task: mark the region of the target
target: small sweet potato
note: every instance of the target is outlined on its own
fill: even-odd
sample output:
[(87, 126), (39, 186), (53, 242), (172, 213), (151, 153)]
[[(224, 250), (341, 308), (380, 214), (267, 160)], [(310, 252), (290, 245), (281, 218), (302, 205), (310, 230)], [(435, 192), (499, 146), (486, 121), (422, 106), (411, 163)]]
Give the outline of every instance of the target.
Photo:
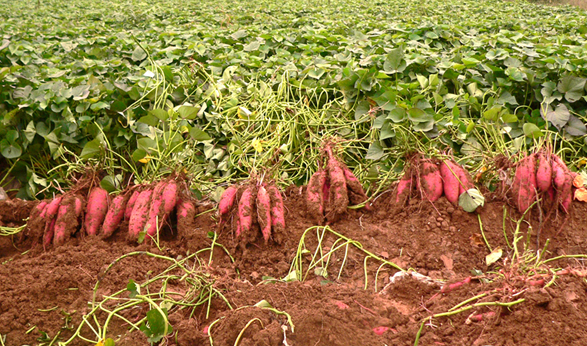
[(306, 193), (306, 205), (307, 209), (310, 214), (318, 223), (322, 223), (324, 219), (325, 205), (325, 187), (327, 183), (327, 175), (326, 171), (320, 169), (312, 175), (308, 183)]
[(462, 167), (455, 162), (451, 160), (445, 160), (440, 163), (439, 168), (440, 172), (443, 182), (443, 190), (444, 194), (448, 201), (455, 205), (458, 204), (458, 200), (460, 195), (460, 185), (458, 172)]
[(129, 222), (129, 235), (132, 239), (136, 239), (141, 231), (143, 231), (143, 229), (148, 217), (150, 203), (151, 201), (152, 190), (143, 190), (139, 195), (134, 206)]
[(125, 212), (126, 204), (128, 197), (126, 194), (118, 194), (112, 201), (106, 215), (102, 227), (103, 237), (110, 237), (119, 226), (124, 216)]
[(348, 192), (344, 171), (338, 161), (332, 158), (328, 163), (327, 167), (330, 184), (330, 188), (327, 218), (329, 222), (336, 222), (346, 211), (349, 203)]
[(238, 204), (238, 225), (236, 235), (238, 237), (245, 233), (249, 233), (251, 229), (253, 221), (253, 213), (254, 193), (254, 189), (251, 185), (243, 191)]
[(46, 226), (43, 238), (43, 246), (46, 250), (46, 247), (50, 246), (53, 240), (54, 232), (54, 228), (56, 220), (54, 217), (53, 219), (46, 224)]
[(100, 187), (95, 187), (90, 193), (88, 200), (86, 211), (85, 220), (85, 228), (86, 232), (90, 235), (94, 235), (98, 234), (99, 229), (103, 222), (105, 217), (108, 210), (109, 198), (107, 191)]
[(435, 163), (428, 159), (420, 160), (418, 180), (418, 185), (420, 186), (421, 192), (424, 197), (431, 202), (435, 202), (437, 200), (442, 196), (443, 190), (443, 183), (439, 168)]
[(274, 232), (283, 232), (285, 229), (285, 219), (284, 204), (282, 196), (280, 191), (278, 187), (274, 185), (270, 185), (267, 187), (267, 191), (269, 194), (271, 202), (271, 225)]
[(235, 202), (238, 190), (235, 186), (229, 186), (223, 193), (220, 200), (218, 207), (219, 214), (219, 218), (220, 226), (226, 222), (226, 219), (233, 207)]
[(59, 246), (65, 243), (77, 229), (78, 223), (78, 218), (75, 211), (77, 197), (73, 196), (69, 196), (64, 198), (63, 198), (58, 210), (55, 222), (54, 229), (53, 242), (54, 246)]
[(132, 211), (136, 202), (137, 199), (140, 194), (140, 192), (139, 190), (135, 190), (132, 194), (126, 205), (125, 212), (124, 216), (125, 220), (129, 220), (132, 214)]
[(573, 176), (569, 170), (564, 162), (556, 155), (552, 155), (553, 183), (556, 193), (556, 199), (565, 213), (569, 212), (572, 201)]
[(163, 208), (163, 193), (166, 187), (167, 183), (166, 181), (162, 181), (157, 184), (153, 190), (151, 197), (151, 202), (148, 215), (147, 221), (144, 227), (147, 232), (147, 234), (151, 236), (155, 235), (158, 226), (157, 223), (158, 217), (160, 221), (161, 216), (162, 217), (160, 212)]
[(404, 173), (397, 186), (397, 189), (395, 201), (396, 204), (405, 204), (410, 196), (411, 192), (415, 186), (415, 180), (411, 169), (407, 169)]
[(519, 163), (516, 171), (512, 188), (514, 202), (520, 213), (524, 213), (532, 204), (536, 199), (536, 155), (532, 154), (522, 159)]
[[(342, 165), (344, 172), (347, 186), (349, 194), (349, 200), (351, 204), (356, 205), (361, 204), (367, 200), (368, 198), (360, 182), (353, 173), (346, 165)], [(371, 208), (369, 204), (367, 203), (364, 208), (369, 211)]]
[(537, 160), (536, 181), (539, 191), (543, 192), (547, 192), (552, 185), (553, 174), (552, 169), (552, 165), (550, 155), (548, 155), (542, 150), (537, 153)]
[(271, 234), (271, 202), (270, 197), (264, 186), (260, 186), (257, 193), (256, 203), (257, 213), (257, 217), (265, 243), (269, 241)]

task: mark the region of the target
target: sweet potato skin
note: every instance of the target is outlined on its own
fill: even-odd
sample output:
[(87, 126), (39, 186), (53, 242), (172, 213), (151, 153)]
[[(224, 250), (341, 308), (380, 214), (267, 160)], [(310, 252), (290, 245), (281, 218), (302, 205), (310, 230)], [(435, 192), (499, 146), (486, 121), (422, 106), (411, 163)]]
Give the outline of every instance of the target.
[(327, 218), (328, 222), (336, 222), (346, 211), (349, 203), (348, 194), (344, 172), (338, 161), (331, 159), (327, 165), (329, 181), (330, 181), (330, 188)]
[(264, 186), (260, 186), (257, 192), (256, 204), (257, 210), (257, 217), (265, 243), (267, 243), (271, 236), (271, 202), (269, 194)]
[(443, 190), (443, 183), (439, 168), (435, 163), (430, 160), (423, 160), (420, 162), (419, 177), (419, 185), (422, 193), (425, 198), (431, 202), (435, 202), (437, 200), (442, 196)]
[(102, 233), (104, 237), (110, 237), (119, 226), (124, 216), (126, 207), (126, 203), (128, 199), (127, 195), (121, 194), (113, 199), (107, 212), (104, 222), (102, 226)]
[(524, 158), (519, 163), (515, 175), (512, 189), (515, 201), (514, 202), (520, 213), (524, 213), (532, 204), (536, 199), (536, 155), (532, 154)]
[(103, 223), (105, 217), (108, 210), (108, 202), (109, 197), (107, 191), (100, 187), (95, 187), (90, 193), (88, 200), (85, 219), (85, 226), (86, 232), (90, 235), (97, 235), (100, 227)]
[(457, 205), (461, 190), (458, 176), (459, 176), (457, 172), (462, 168), (456, 163), (451, 160), (445, 160), (440, 163), (439, 168), (442, 180), (443, 180), (443, 192), (448, 201), (452, 203), (453, 205)]
[(413, 190), (415, 181), (411, 170), (407, 170), (409, 171), (405, 171), (403, 176), (400, 180), (397, 186), (397, 190), (395, 200), (395, 204), (402, 204), (402, 205), (406, 203), (410, 195), (412, 190)]
[[(349, 202), (354, 205), (363, 204), (368, 198), (360, 182), (353, 173), (346, 165), (342, 165), (342, 169), (343, 168), (349, 195)], [(367, 203), (363, 208), (368, 211), (371, 210), (371, 206)]]
[(141, 231), (143, 231), (143, 229), (148, 217), (149, 208), (153, 191), (151, 190), (143, 190), (139, 195), (134, 206), (129, 222), (129, 235), (131, 239), (136, 239)]
[(316, 221), (321, 224), (324, 220), (325, 204), (325, 189), (327, 182), (327, 172), (321, 169), (320, 168), (317, 172), (312, 175), (308, 183), (306, 193), (306, 201), (307, 209), (311, 217)]
[(552, 185), (553, 173), (552, 169), (552, 165), (550, 155), (548, 155), (541, 150), (537, 156), (536, 184), (540, 192), (547, 192)]
[(239, 200), (238, 207), (238, 225), (236, 234), (237, 238), (245, 233), (249, 233), (251, 229), (253, 221), (253, 212), (254, 194), (253, 187), (249, 185), (243, 192)]
[(135, 190), (132, 194), (126, 205), (125, 212), (124, 216), (125, 220), (129, 220), (132, 214), (132, 211), (136, 202), (137, 199), (140, 194), (140, 192), (139, 190)]
[(238, 190), (236, 186), (229, 186), (223, 193), (220, 200), (218, 208), (219, 216), (219, 220), (221, 225), (226, 222), (226, 218), (230, 213), (234, 205), (236, 198)]

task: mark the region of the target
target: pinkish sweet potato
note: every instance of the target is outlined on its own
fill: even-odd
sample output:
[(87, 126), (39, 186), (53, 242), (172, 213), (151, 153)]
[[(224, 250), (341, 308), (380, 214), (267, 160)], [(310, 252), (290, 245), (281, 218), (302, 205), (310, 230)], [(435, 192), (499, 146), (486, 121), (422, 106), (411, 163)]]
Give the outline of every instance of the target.
[(395, 203), (404, 205), (406, 203), (411, 193), (415, 186), (415, 180), (412, 173), (412, 169), (407, 169), (409, 170), (405, 171), (397, 186), (397, 190), (396, 194)]
[(235, 202), (238, 190), (235, 186), (229, 186), (223, 193), (220, 200), (218, 207), (219, 214), (219, 218), (220, 226), (226, 222), (226, 219), (233, 207)]
[(100, 187), (96, 187), (89, 193), (88, 201), (86, 209), (85, 222), (85, 228), (86, 232), (90, 235), (97, 235), (100, 227), (103, 223), (105, 217), (108, 210), (109, 198), (107, 191)]
[(133, 209), (137, 199), (140, 194), (140, 190), (135, 190), (132, 194), (126, 205), (124, 217), (125, 220), (129, 220), (132, 214)]
[(269, 194), (264, 186), (260, 186), (257, 193), (256, 203), (257, 213), (257, 217), (265, 243), (269, 241), (271, 234), (271, 202)]
[(315, 173), (313, 174), (308, 183), (306, 193), (306, 207), (311, 216), (319, 223), (322, 223), (324, 219), (325, 205), (325, 187), (327, 183), (327, 172), (321, 169), (320, 169)]
[(140, 193), (135, 203), (129, 222), (129, 235), (132, 239), (136, 239), (141, 231), (143, 231), (143, 229), (148, 217), (150, 203), (151, 201), (152, 190), (145, 190)]
[[(364, 203), (368, 198), (360, 182), (353, 173), (346, 165), (342, 165), (344, 172), (347, 186), (349, 195), (349, 200), (351, 204), (356, 205)], [(368, 203), (363, 207), (368, 211), (372, 209)]]
[(520, 161), (517, 167), (512, 188), (514, 202), (520, 213), (524, 213), (532, 204), (536, 199), (536, 155), (533, 154), (526, 157)]
[(76, 208), (76, 200), (79, 199), (75, 196), (69, 196), (64, 198), (63, 198), (59, 207), (54, 227), (53, 242), (54, 246), (60, 246), (66, 242), (76, 230), (79, 223), (75, 208)]
[(440, 172), (443, 182), (443, 190), (444, 194), (448, 201), (455, 205), (458, 204), (458, 200), (460, 195), (461, 187), (460, 185), (458, 171), (464, 169), (455, 162), (451, 160), (445, 160), (440, 163), (439, 168)]
[(536, 184), (540, 192), (547, 192), (552, 185), (553, 174), (552, 169), (552, 165), (550, 155), (548, 155), (542, 150), (538, 152), (537, 157)]
[(175, 208), (177, 203), (178, 197), (178, 187), (176, 182), (172, 180), (166, 185), (162, 193), (162, 209), (160, 209), (160, 212), (164, 213), (165, 216), (172, 212)]
[(330, 184), (330, 190), (328, 207), (327, 220), (332, 223), (338, 220), (346, 211), (349, 204), (348, 193), (344, 171), (338, 161), (332, 158), (328, 163), (327, 167)]
[(443, 183), (439, 168), (435, 163), (428, 159), (420, 160), (418, 180), (418, 184), (421, 190), (422, 196), (431, 202), (434, 202), (439, 199), (442, 195), (443, 191)]
[(280, 191), (277, 186), (273, 185), (269, 185), (266, 189), (269, 194), (271, 202), (271, 224), (273, 230), (281, 232), (285, 230), (285, 219), (284, 204), (282, 196)]
[(251, 229), (253, 221), (253, 213), (254, 193), (254, 189), (251, 185), (243, 191), (238, 204), (238, 225), (236, 234), (237, 238), (245, 233), (249, 233)]
[(573, 176), (569, 170), (564, 162), (556, 155), (552, 155), (553, 183), (556, 193), (556, 201), (558, 202), (565, 213), (569, 212), (572, 201)]
[(46, 247), (50, 246), (53, 240), (54, 230), (54, 228), (56, 220), (54, 217), (52, 220), (47, 223), (44, 234), (43, 239), (43, 246), (46, 250)]
[(148, 235), (153, 236), (157, 231), (158, 225), (157, 220), (161, 218), (160, 211), (163, 207), (163, 193), (167, 184), (167, 181), (162, 181), (157, 184), (153, 190), (151, 197), (151, 202), (148, 215), (147, 221), (144, 227)]
[(126, 194), (118, 194), (112, 201), (106, 215), (102, 227), (103, 237), (110, 237), (119, 226), (124, 216), (125, 212), (126, 204), (128, 197)]

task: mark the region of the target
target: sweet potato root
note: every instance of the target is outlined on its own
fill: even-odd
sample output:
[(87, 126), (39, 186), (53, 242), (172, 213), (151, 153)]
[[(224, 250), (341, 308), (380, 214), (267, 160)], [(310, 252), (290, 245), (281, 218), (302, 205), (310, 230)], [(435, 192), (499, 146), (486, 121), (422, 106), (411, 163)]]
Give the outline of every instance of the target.
[(78, 225), (78, 216), (76, 213), (76, 201), (80, 199), (76, 196), (69, 196), (63, 198), (58, 210), (55, 222), (54, 229), (53, 242), (54, 246), (59, 246), (65, 243), (77, 229)]
[(349, 203), (348, 192), (344, 171), (338, 161), (332, 158), (327, 164), (328, 176), (330, 183), (330, 188), (328, 210), (326, 217), (329, 222), (336, 222), (346, 211)]
[(238, 237), (246, 233), (249, 233), (251, 229), (253, 221), (253, 203), (255, 202), (254, 195), (254, 189), (252, 186), (248, 186), (243, 192), (239, 200), (238, 207), (238, 225), (236, 235)]
[(537, 153), (537, 160), (536, 181), (539, 191), (543, 192), (547, 192), (552, 185), (553, 174), (552, 169), (551, 157), (542, 150)]
[[(353, 173), (346, 165), (342, 165), (342, 169), (343, 168), (349, 195), (349, 200), (351, 204), (356, 205), (364, 203), (368, 198), (360, 182)], [(369, 204), (367, 203), (364, 208), (369, 211), (371, 208)]]
[(132, 239), (136, 239), (141, 231), (143, 231), (143, 229), (148, 217), (150, 203), (151, 201), (152, 190), (145, 190), (140, 193), (137, 199), (132, 212), (129, 222), (129, 235)]
[(536, 155), (533, 154), (526, 157), (520, 161), (517, 167), (512, 188), (514, 199), (514, 203), (520, 213), (524, 213), (532, 204), (536, 199)]
[(98, 230), (103, 223), (105, 217), (108, 210), (108, 204), (109, 199), (108, 192), (100, 187), (95, 187), (90, 193), (88, 200), (85, 218), (85, 228), (86, 232), (90, 235), (94, 235), (98, 234)]
[(282, 234), (285, 230), (285, 219), (284, 204), (282, 196), (280, 191), (277, 186), (273, 185), (269, 185), (267, 188), (267, 192), (269, 193), (271, 204), (271, 225), (274, 233), (273, 237), (279, 244), (278, 238), (279, 240), (282, 238)]
[(400, 180), (397, 186), (397, 190), (395, 199), (395, 203), (402, 205), (406, 203), (411, 193), (415, 186), (415, 181), (412, 170), (408, 169), (409, 170), (405, 171), (403, 176)]
[(128, 197), (126, 194), (118, 194), (112, 201), (105, 217), (104, 222), (102, 226), (102, 232), (104, 237), (110, 237), (119, 226), (125, 214), (126, 204)]
[(445, 160), (440, 163), (439, 168), (440, 172), (443, 182), (443, 191), (446, 198), (454, 205), (458, 204), (458, 200), (460, 195), (461, 188), (459, 180), (459, 176), (458, 172), (463, 169), (462, 167), (455, 162), (451, 160)]
[(443, 191), (443, 183), (439, 168), (435, 163), (428, 159), (424, 159), (426, 160), (421, 160), (419, 165), (418, 186), (420, 187), (423, 197), (430, 201), (430, 202), (434, 202), (439, 199), (442, 195)]
[(257, 192), (256, 204), (257, 212), (257, 219), (259, 223), (263, 237), (266, 243), (268, 242), (271, 236), (271, 200), (269, 194), (264, 186), (260, 186)]
[(125, 220), (129, 220), (132, 214), (132, 211), (136, 202), (137, 199), (140, 194), (140, 192), (139, 190), (135, 190), (132, 194), (126, 205), (125, 212), (124, 216)]
[(308, 183), (306, 193), (306, 201), (307, 209), (310, 214), (314, 220), (321, 224), (324, 220), (325, 204), (325, 187), (327, 183), (327, 174), (325, 170), (320, 169), (315, 173), (313, 174)]
[(234, 205), (236, 198), (238, 190), (236, 186), (229, 186), (223, 193), (220, 200), (218, 208), (219, 214), (219, 219), (220, 225), (224, 224)]

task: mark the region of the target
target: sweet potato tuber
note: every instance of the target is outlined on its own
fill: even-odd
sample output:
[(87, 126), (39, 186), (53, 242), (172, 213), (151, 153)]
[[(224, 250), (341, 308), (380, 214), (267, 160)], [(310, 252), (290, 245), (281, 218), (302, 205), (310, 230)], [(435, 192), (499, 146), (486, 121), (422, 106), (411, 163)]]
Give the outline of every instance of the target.
[(219, 219), (221, 225), (226, 222), (226, 219), (233, 207), (235, 202), (238, 190), (235, 186), (229, 186), (223, 193), (220, 200), (218, 208), (219, 212)]
[(254, 189), (251, 185), (243, 191), (238, 204), (238, 225), (236, 235), (238, 237), (245, 233), (248, 233), (251, 229), (253, 221), (252, 217), (253, 217), (254, 190)]
[(132, 239), (136, 239), (141, 231), (143, 231), (143, 229), (148, 217), (149, 208), (151, 200), (152, 190), (145, 190), (140, 193), (137, 199), (132, 212), (129, 222), (129, 235)]
[(554, 188), (556, 192), (556, 201), (558, 202), (565, 213), (569, 212), (572, 199), (573, 176), (569, 170), (564, 162), (556, 155), (552, 155), (553, 182)]
[(276, 185), (270, 185), (267, 187), (267, 191), (269, 194), (271, 202), (271, 223), (273, 231), (281, 232), (285, 230), (285, 221), (284, 204), (282, 196), (280, 191)]
[(140, 192), (139, 190), (135, 190), (132, 194), (126, 205), (125, 212), (124, 216), (125, 220), (129, 220), (132, 214), (132, 211), (136, 202), (137, 199), (140, 194)]
[(439, 199), (442, 195), (443, 191), (443, 183), (439, 168), (435, 163), (428, 159), (420, 160), (420, 164), (418, 180), (418, 184), (424, 197), (430, 201), (430, 202), (434, 202)]
[(100, 187), (95, 187), (90, 193), (88, 200), (86, 211), (85, 220), (85, 229), (88, 234), (92, 235), (96, 235), (100, 227), (103, 223), (105, 217), (108, 210), (108, 201), (109, 199), (108, 192)]
[(520, 213), (524, 213), (532, 204), (536, 199), (536, 155), (533, 154), (526, 157), (520, 161), (517, 167), (512, 188), (514, 198), (514, 202)]
[(125, 213), (126, 203), (128, 199), (128, 196), (124, 194), (118, 194), (112, 201), (106, 215), (102, 228), (103, 236), (108, 237), (114, 233), (114, 232), (119, 226), (123, 218)]
[(327, 218), (329, 222), (336, 222), (346, 211), (349, 203), (348, 192), (344, 171), (339, 162), (335, 159), (330, 159), (327, 166), (329, 180), (330, 182), (330, 188)]
[(412, 170), (408, 169), (408, 170), (404, 171), (404, 175), (400, 180), (397, 186), (397, 190), (396, 194), (395, 203), (400, 204), (405, 204), (410, 196), (411, 192), (415, 186), (415, 181)]
[(460, 188), (459, 176), (458, 172), (463, 169), (462, 167), (455, 162), (451, 160), (445, 160), (440, 163), (439, 168), (440, 172), (443, 182), (443, 191), (446, 198), (454, 205), (458, 204), (458, 200), (460, 195), (461, 186)]
[(311, 215), (318, 223), (322, 223), (324, 219), (325, 205), (325, 187), (327, 183), (327, 175), (326, 171), (320, 169), (315, 173), (313, 174), (308, 183), (307, 188), (306, 195), (306, 199), (307, 209)]
[[(345, 177), (348, 190), (350, 203), (354, 205), (360, 204), (366, 201), (368, 198), (360, 182), (353, 173), (346, 165), (342, 165), (344, 172)], [(365, 204), (365, 210), (371, 210), (370, 204)]]
[(269, 241), (271, 234), (271, 202), (269, 194), (264, 186), (260, 186), (257, 193), (256, 203), (257, 213), (257, 217), (265, 243)]
[(553, 173), (552, 169), (552, 165), (550, 155), (548, 155), (542, 150), (538, 152), (537, 157), (536, 183), (540, 192), (547, 192), (552, 185)]
[(54, 229), (53, 242), (54, 246), (58, 246), (64, 244), (76, 230), (79, 223), (77, 214), (76, 213), (76, 202), (79, 198), (76, 196), (69, 196), (63, 198), (58, 210), (55, 222)]
[(160, 213), (163, 207), (163, 198), (162, 196), (167, 184), (167, 181), (160, 181), (154, 188), (151, 197), (151, 202), (146, 223), (144, 227), (148, 235), (152, 236), (156, 233), (158, 225), (157, 224), (157, 220), (161, 218)]

